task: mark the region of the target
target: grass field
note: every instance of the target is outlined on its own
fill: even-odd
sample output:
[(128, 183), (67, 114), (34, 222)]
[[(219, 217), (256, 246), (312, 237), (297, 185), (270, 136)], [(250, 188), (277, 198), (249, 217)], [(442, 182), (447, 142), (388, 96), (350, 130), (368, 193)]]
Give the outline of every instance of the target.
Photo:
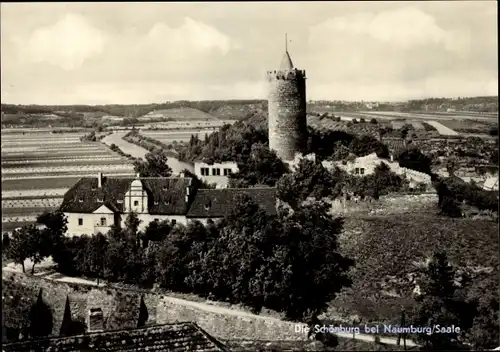
[(2, 132), (1, 166), (2, 170), (2, 227), (9, 228), (13, 226), (5, 222), (18, 222), (16, 218), (32, 217), (39, 214), (45, 210), (52, 210), (56, 208), (58, 203), (54, 201), (54, 197), (60, 197), (83, 176), (96, 176), (99, 171), (108, 175), (133, 175), (133, 167), (128, 160), (113, 152), (99, 142), (83, 142), (79, 139), (85, 133), (61, 133), (53, 134), (45, 132), (21, 133), (6, 133)]
[(456, 131), (462, 133), (488, 134), (491, 127), (498, 126), (498, 122), (495, 124), (482, 121), (460, 120), (448, 120), (440, 119), (439, 122), (443, 125)]
[(139, 121), (147, 121), (151, 119), (155, 119), (160, 118), (170, 119), (178, 121), (201, 121), (218, 120), (218, 118), (216, 117), (196, 109), (190, 108), (174, 108), (172, 109), (156, 110), (149, 113), (148, 114), (138, 118)]

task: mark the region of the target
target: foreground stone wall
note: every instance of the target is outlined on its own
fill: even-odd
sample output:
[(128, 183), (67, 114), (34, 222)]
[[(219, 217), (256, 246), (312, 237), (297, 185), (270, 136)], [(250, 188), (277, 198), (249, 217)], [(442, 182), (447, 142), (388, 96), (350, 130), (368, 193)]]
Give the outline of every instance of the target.
[(101, 308), (103, 312), (105, 329), (119, 329), (136, 327), (139, 314), (139, 306), (142, 298), (148, 315), (147, 324), (160, 324), (191, 321), (196, 323), (210, 334), (217, 338), (230, 340), (239, 339), (274, 341), (281, 340), (298, 341), (307, 339), (306, 334), (295, 332), (295, 323), (280, 320), (272, 317), (255, 315), (245, 311), (224, 307), (214, 304), (190, 301), (144, 290), (115, 289), (76, 284), (69, 284), (13, 272), (2, 271), (3, 280), (9, 280), (22, 287), (29, 287), (33, 293), (42, 289), (43, 301), (51, 307), (53, 318), (53, 324), (52, 335), (57, 336), (60, 330), (67, 298), (69, 299), (73, 321), (85, 322), (90, 308)]

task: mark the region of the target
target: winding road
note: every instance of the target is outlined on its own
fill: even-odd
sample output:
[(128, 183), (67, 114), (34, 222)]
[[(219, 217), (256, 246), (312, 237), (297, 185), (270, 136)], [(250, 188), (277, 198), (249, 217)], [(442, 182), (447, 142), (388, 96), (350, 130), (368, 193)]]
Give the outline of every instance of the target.
[[(123, 153), (128, 154), (135, 158), (140, 158), (145, 159), (145, 155), (150, 152), (149, 151), (141, 147), (126, 141), (123, 138), (128, 132), (117, 131), (103, 138), (102, 142), (109, 146), (115, 144)], [(191, 164), (179, 161), (179, 160), (173, 157), (169, 156), (167, 164), (171, 167), (173, 175), (177, 175), (185, 169), (187, 169), (194, 174), (194, 166)]]

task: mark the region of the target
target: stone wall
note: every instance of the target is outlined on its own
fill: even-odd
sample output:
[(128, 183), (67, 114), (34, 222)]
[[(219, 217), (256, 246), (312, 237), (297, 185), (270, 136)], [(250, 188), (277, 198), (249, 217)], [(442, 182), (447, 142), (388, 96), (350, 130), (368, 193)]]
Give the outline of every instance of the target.
[(148, 316), (147, 323), (152, 324), (159, 324), (192, 321), (196, 323), (214, 337), (227, 340), (243, 339), (254, 340), (280, 340), (299, 341), (307, 339), (307, 334), (295, 333), (295, 323), (281, 320), (273, 317), (256, 315), (245, 311), (224, 307), (218, 304), (211, 304), (204, 302), (195, 302), (145, 290), (115, 289), (76, 284), (69, 284), (14, 272), (2, 271), (3, 280), (11, 280), (21, 286), (30, 286), (35, 293), (42, 289), (43, 300), (51, 307), (53, 318), (53, 326), (52, 335), (57, 336), (60, 330), (65, 307), (66, 298), (69, 299), (72, 318), (75, 321), (85, 322), (90, 308), (101, 308), (103, 312), (105, 329), (119, 329), (136, 327), (139, 310), (139, 303), (142, 298), (146, 307)]
[(285, 160), (293, 160), (296, 153), (305, 151), (307, 141), (306, 96), (305, 72), (300, 70), (286, 70), (282, 71), (274, 71), (268, 72), (269, 90), (268, 104), (269, 126), (269, 142), (270, 148), (276, 151), (279, 157)]

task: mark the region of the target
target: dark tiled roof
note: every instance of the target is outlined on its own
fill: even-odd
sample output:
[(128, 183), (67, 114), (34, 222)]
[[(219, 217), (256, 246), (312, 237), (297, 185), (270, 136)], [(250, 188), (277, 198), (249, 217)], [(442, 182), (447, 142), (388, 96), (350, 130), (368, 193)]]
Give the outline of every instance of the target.
[(288, 52), (289, 51), (286, 51), (283, 57), (280, 65), (280, 69), (283, 70), (289, 69), (290, 70), (294, 68), (291, 58)]
[(276, 188), (267, 187), (265, 188), (247, 188), (209, 189), (199, 189), (187, 214), (187, 217), (196, 218), (213, 218), (224, 217), (227, 210), (232, 208), (234, 203), (235, 197), (240, 194), (246, 194), (252, 198), (255, 202), (261, 206), (270, 214), (276, 214)]
[[(97, 188), (98, 182), (97, 177), (83, 177), (65, 194), (61, 209), (65, 212), (91, 213), (103, 205), (116, 212), (123, 212), (123, 203), (118, 203), (117, 200), (123, 200), (126, 192), (128, 191), (132, 182), (135, 178), (131, 177), (125, 178), (103, 177), (102, 188)], [(148, 195), (148, 208), (150, 214), (183, 215), (187, 212), (189, 205), (185, 198), (187, 193), (187, 188), (191, 183), (191, 178), (140, 178), (141, 182)], [(98, 202), (98, 198), (104, 202)]]
[(59, 338), (44, 339), (13, 343), (3, 345), (3, 350), (6, 352), (44, 351), (49, 352), (104, 351), (158, 351), (199, 352), (228, 351), (223, 345), (205, 332), (194, 323), (178, 323), (180, 324), (159, 325), (146, 327), (137, 329), (113, 331), (98, 332), (75, 336)]

